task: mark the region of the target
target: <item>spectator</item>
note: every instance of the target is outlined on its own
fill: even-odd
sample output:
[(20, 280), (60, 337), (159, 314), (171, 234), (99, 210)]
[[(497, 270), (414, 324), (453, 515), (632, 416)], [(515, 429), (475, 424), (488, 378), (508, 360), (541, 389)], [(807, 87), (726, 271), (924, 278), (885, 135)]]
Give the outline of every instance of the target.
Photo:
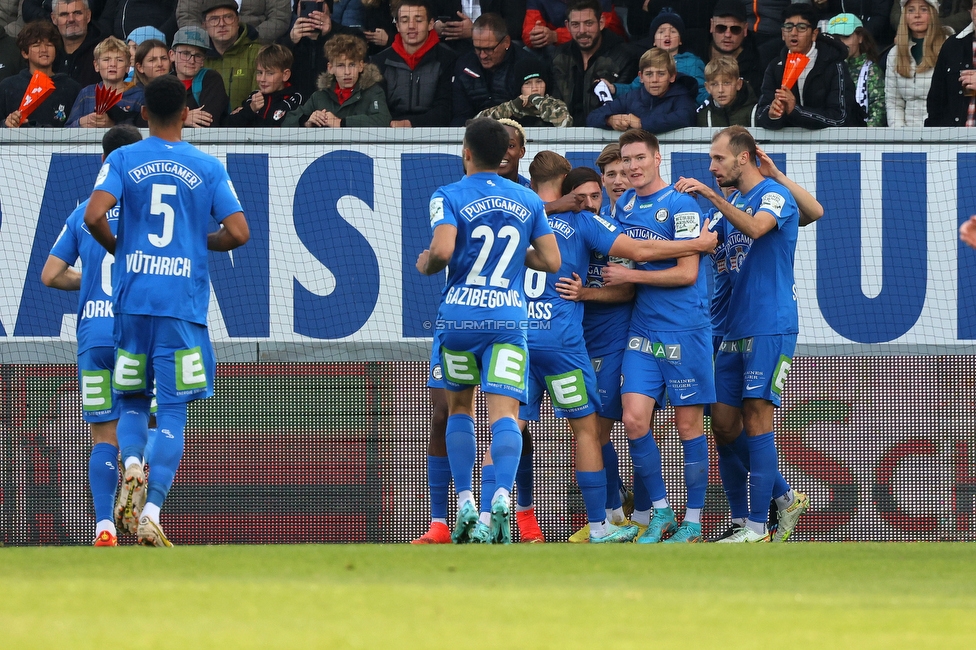
[[(18, 35), (17, 44), (22, 56), (27, 62), (27, 67), (15, 75), (0, 82), (0, 115), (6, 116), (4, 125), (9, 128), (17, 128), (23, 126), (38, 127), (63, 127), (68, 118), (68, 112), (80, 90), (78, 83), (66, 74), (53, 72), (53, 65), (62, 42), (58, 29), (45, 19), (26, 24)], [(39, 71), (50, 77), (55, 86), (55, 91), (30, 114), (28, 119), (23, 125), (20, 109), (21, 102), (28, 89), (33, 74)]]
[(143, 26), (135, 29), (125, 38), (130, 51), (130, 58), (131, 66), (126, 81), (133, 81), (135, 77), (135, 59), (138, 46), (142, 43), (148, 40), (153, 40), (160, 41), (165, 43), (166, 37), (161, 31), (151, 26)]
[(114, 37), (109, 37), (97, 45), (94, 52), (96, 70), (101, 78), (100, 86), (122, 92), (122, 99), (104, 114), (96, 114), (96, 84), (83, 88), (73, 104), (66, 127), (101, 128), (109, 128), (118, 124), (134, 124), (139, 116), (143, 102), (143, 88), (134, 82), (126, 82), (125, 78), (129, 70), (130, 54), (127, 44)]
[(791, 3), (791, 0), (755, 0), (751, 1), (744, 1), (747, 13), (747, 23), (750, 31), (754, 37), (757, 48), (762, 48), (769, 43), (774, 57), (780, 46), (781, 37), (780, 30), (783, 15)]
[[(707, 98), (707, 93), (704, 88), (704, 62), (690, 51), (679, 52), (684, 44), (685, 26), (683, 20), (678, 14), (666, 10), (656, 16), (651, 25), (648, 37), (638, 42), (642, 49), (647, 49), (655, 47), (665, 50), (674, 58), (677, 72), (693, 78), (698, 85), (696, 93), (696, 104), (703, 102)], [(630, 88), (622, 88), (617, 92), (625, 93), (639, 86), (639, 80), (635, 80)]]
[(452, 106), (452, 80), (456, 58), (452, 50), (441, 43), (433, 28), (434, 20), (428, 0), (402, 0), (399, 5), (396, 23), (397, 32), (392, 46), (372, 58), (385, 78), (387, 103), (392, 117), (390, 127), (448, 126), (451, 120)]
[(725, 127), (735, 125), (751, 127), (756, 125), (757, 99), (750, 86), (741, 78), (736, 60), (730, 57), (715, 57), (705, 68), (705, 86), (710, 96), (698, 110), (697, 125), (701, 127)]
[(841, 13), (834, 16), (828, 23), (827, 34), (842, 42), (847, 47), (848, 55), (846, 60), (849, 76), (854, 82), (856, 100), (866, 118), (866, 125), (874, 127), (887, 126), (886, 109), (886, 87), (884, 74), (878, 65), (878, 53), (877, 46), (870, 32), (866, 30), (859, 18), (852, 14)]
[[(0, 81), (17, 74), (24, 66), (25, 62), (16, 43), (16, 34), (10, 34), (6, 31), (0, 29)], [(17, 12), (17, 5), (7, 8), (6, 3), (11, 0), (0, 0), (0, 19), (6, 20), (11, 15), (12, 25), (16, 26)], [(7, 14), (8, 8), (12, 14)]]
[(199, 27), (189, 26), (180, 29), (174, 37), (170, 58), (173, 62), (175, 74), (187, 89), (187, 106), (190, 110), (184, 125), (190, 127), (202, 127), (219, 126), (227, 111), (228, 97), (220, 73), (215, 70), (203, 67), (205, 57), (210, 45), (210, 40), (206, 31)]
[(641, 88), (618, 98), (593, 112), (587, 117), (586, 126), (624, 131), (634, 128), (643, 129), (657, 134), (695, 125), (697, 83), (693, 78), (678, 74), (673, 57), (667, 52), (659, 48), (652, 48), (643, 54), (639, 61)]
[[(951, 29), (953, 34), (961, 32), (971, 22), (970, 11), (973, 4), (972, 0), (947, 0), (940, 3), (939, 15), (943, 27)], [(901, 19), (902, 8), (900, 2), (893, 2), (889, 22), (892, 29), (896, 31)]]
[[(37, 20), (49, 20), (53, 10), (53, 0), (17, 0), (23, 20), (20, 24), (21, 28), (25, 22), (31, 22)], [(106, 4), (113, 3), (118, 0), (88, 0), (87, 4), (92, 13), (92, 21), (96, 23), (101, 33), (106, 34), (111, 33), (112, 24), (111, 20), (104, 20)]]
[[(810, 4), (793, 4), (783, 13), (782, 36), (785, 45), (778, 59), (772, 62), (765, 72), (757, 121), (759, 126), (777, 130), (789, 126), (817, 129), (833, 126), (862, 126), (864, 121), (854, 96), (854, 87), (846, 66), (847, 50), (844, 45), (829, 37), (821, 36), (815, 22), (816, 14)], [(785, 61), (789, 53), (802, 53), (810, 59), (793, 88), (787, 88), (782, 85)]]
[(819, 21), (827, 22), (837, 15), (845, 13), (854, 15), (861, 21), (863, 29), (870, 33), (875, 42), (890, 42), (889, 29), (889, 17), (891, 12), (892, 0), (813, 0), (813, 5), (817, 12), (817, 17)]
[(513, 120), (523, 126), (554, 126), (565, 127), (573, 125), (573, 119), (566, 104), (560, 100), (546, 94), (546, 83), (542, 76), (543, 67), (541, 61), (526, 59), (516, 64), (516, 77), (523, 80), (520, 96), (508, 102), (481, 111), (476, 117), (489, 117), (497, 120), (505, 118)]
[(308, 97), (315, 91), (317, 78), (327, 67), (328, 60), (323, 46), (334, 36), (348, 34), (363, 37), (361, 31), (346, 27), (333, 20), (331, 16), (332, 0), (323, 0), (316, 11), (311, 12), (308, 16), (298, 16), (287, 36), (281, 38), (280, 42), (292, 51), (295, 61), (292, 71), (292, 83), (304, 97)]
[[(539, 51), (549, 47), (566, 43), (571, 40), (571, 35), (566, 25), (567, 19), (567, 4), (562, 0), (527, 0), (525, 16), (521, 33), (522, 39), (526, 47)], [(627, 37), (626, 30), (611, 0), (599, 0), (602, 10), (603, 26), (616, 33), (623, 38)]]
[(365, 63), (367, 47), (362, 38), (350, 35), (340, 35), (326, 43), (327, 72), (320, 76), (318, 92), (314, 92), (306, 104), (288, 114), (283, 122), (283, 126), (324, 127), (335, 128), (346, 126), (353, 127), (388, 126), (391, 120), (381, 82), (383, 78), (376, 65)]
[(552, 95), (567, 104), (575, 124), (584, 125), (587, 115), (602, 104), (594, 91), (594, 87), (601, 79), (610, 84), (631, 80), (636, 74), (636, 64), (631, 49), (620, 36), (605, 27), (605, 22), (598, 0), (572, 0), (567, 9), (567, 26), (572, 40), (557, 47), (552, 64)]
[(368, 53), (373, 56), (389, 46), (395, 33), (393, 26), (393, 18), (391, 14), (390, 0), (341, 0), (335, 9), (334, 19), (341, 24), (348, 25), (362, 30), (365, 38), (369, 46)]
[(505, 31), (505, 22), (498, 14), (483, 14), (475, 21), (472, 34), (473, 51), (459, 58), (455, 70), (453, 86), (453, 126), (462, 126), (479, 112), (519, 96), (522, 83), (515, 75), (515, 66), (520, 61), (534, 56), (521, 48), (512, 46), (512, 41)]
[(136, 50), (134, 59), (135, 81), (143, 87), (154, 78), (172, 73), (172, 62), (168, 49), (164, 41), (153, 39), (141, 42)]
[(741, 0), (719, 0), (716, 4), (709, 25), (709, 36), (705, 41), (705, 46), (698, 48), (698, 56), (706, 64), (718, 57), (725, 56), (735, 58), (742, 78), (751, 88), (757, 98), (761, 89), (764, 70), (755, 42), (754, 36), (750, 35), (747, 28), (745, 6)]
[(927, 115), (927, 98), (939, 54), (947, 37), (939, 17), (937, 0), (910, 0), (901, 3), (903, 10), (896, 34), (894, 46), (888, 51), (885, 79), (887, 124), (891, 126), (923, 126)]
[(517, 36), (512, 40), (518, 43), (518, 37), (521, 33), (526, 11), (526, 0), (464, 0), (464, 12), (461, 0), (433, 0), (434, 15), (438, 17), (433, 27), (443, 42), (454, 50), (457, 56), (470, 51), (473, 23), (481, 14), (492, 13), (500, 15), (506, 24), (506, 34)]
[(111, 33), (121, 39), (126, 39), (131, 32), (139, 27), (148, 26), (154, 27), (164, 34), (163, 40), (170, 40), (178, 29), (176, 17), (177, 0), (106, 0), (104, 12), (98, 24), (103, 33)]
[[(240, 22), (256, 31), (256, 36), (251, 35), (253, 39), (263, 43), (270, 43), (282, 36), (288, 31), (291, 20), (291, 0), (241, 0), (239, 7)], [(190, 25), (205, 27), (202, 18), (206, 0), (179, 0), (175, 10), (175, 19), (180, 28)]]
[[(697, 44), (705, 39), (713, 9), (717, 0), (624, 0), (623, 4), (627, 9), (626, 19), (628, 33), (634, 38), (643, 38), (649, 35), (649, 28), (653, 18), (669, 7), (671, 12), (679, 14), (690, 31), (689, 43)], [(734, 0), (744, 6), (745, 2), (752, 4), (752, 0)]]
[(65, 73), (77, 81), (80, 87), (97, 83), (100, 79), (94, 68), (94, 48), (103, 38), (97, 26), (91, 23), (92, 15), (86, 0), (54, 0), (50, 17), (60, 34), (63, 45), (59, 50), (54, 67), (55, 71)]
[[(976, 126), (976, 70), (974, 70), (974, 26), (972, 22), (966, 28), (953, 38), (946, 40), (939, 54), (927, 99), (928, 114), (925, 120), (925, 126)], [(976, 21), (976, 6), (970, 9), (971, 19)]]
[(254, 127), (280, 127), (287, 114), (304, 104), (304, 97), (292, 87), (289, 81), (293, 62), (293, 56), (289, 49), (277, 43), (262, 48), (255, 61), (256, 65), (258, 89), (230, 114), (224, 122), (225, 126)]
[(205, 64), (207, 68), (216, 70), (222, 77), (231, 106), (237, 107), (257, 88), (255, 59), (262, 46), (251, 40), (245, 27), (241, 25), (238, 10), (237, 0), (203, 0), (202, 15), (211, 44)]

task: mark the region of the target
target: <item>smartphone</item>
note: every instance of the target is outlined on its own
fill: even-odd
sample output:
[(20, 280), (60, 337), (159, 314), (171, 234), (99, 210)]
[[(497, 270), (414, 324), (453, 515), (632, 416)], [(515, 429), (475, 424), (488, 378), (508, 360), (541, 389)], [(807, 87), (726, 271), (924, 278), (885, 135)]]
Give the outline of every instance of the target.
[(300, 0), (299, 9), (299, 17), (309, 17), (313, 11), (321, 11), (322, 7), (322, 2), (319, 0)]
[(613, 98), (608, 85), (605, 81), (601, 80), (594, 86), (593, 93), (599, 98), (602, 103), (608, 103), (613, 100)]
[(458, 22), (462, 19), (455, 15), (453, 16), (438, 16), (436, 20), (443, 23), (450, 22)]

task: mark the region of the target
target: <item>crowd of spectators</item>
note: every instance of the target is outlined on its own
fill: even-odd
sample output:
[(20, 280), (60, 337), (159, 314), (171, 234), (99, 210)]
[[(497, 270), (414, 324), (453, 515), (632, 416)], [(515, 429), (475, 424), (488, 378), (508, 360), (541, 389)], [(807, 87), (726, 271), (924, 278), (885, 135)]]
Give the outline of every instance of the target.
[[(972, 0), (640, 0), (467, 0), (0, 0), (0, 118), (5, 126), (108, 127), (122, 122), (141, 126), (142, 88), (153, 77), (171, 73), (186, 85), (190, 112), (185, 126), (387, 127), (460, 126), (478, 115), (512, 119), (525, 126), (587, 126), (621, 131), (637, 126), (659, 133), (687, 126), (751, 126), (816, 129), (840, 126), (976, 126), (976, 62)], [(55, 91), (27, 116), (20, 115), (22, 98), (37, 71), (51, 78)], [(787, 62), (800, 55), (807, 60), (795, 84), (783, 84)], [(97, 108), (98, 86), (115, 91), (122, 98), (107, 111)]]

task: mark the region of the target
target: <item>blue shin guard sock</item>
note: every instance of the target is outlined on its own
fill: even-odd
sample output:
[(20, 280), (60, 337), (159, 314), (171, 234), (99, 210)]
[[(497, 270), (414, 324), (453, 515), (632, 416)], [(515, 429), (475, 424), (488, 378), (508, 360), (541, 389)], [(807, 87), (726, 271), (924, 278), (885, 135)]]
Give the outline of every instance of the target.
[(729, 505), (732, 519), (745, 519), (749, 516), (748, 487), (748, 472), (732, 445), (722, 445), (716, 444), (716, 449), (718, 456), (718, 467), (721, 480)]
[(95, 513), (96, 522), (105, 520), (114, 521), (114, 505), (116, 489), (119, 481), (118, 460), (118, 448), (108, 443), (99, 443), (94, 445), (91, 451), (89, 465), (89, 482)]
[(481, 513), (490, 513), (491, 509), (491, 502), (495, 491), (496, 479), (494, 465), (487, 465), (482, 467), (480, 510)]
[(773, 484), (772, 496), (775, 498), (781, 497), (787, 494), (791, 489), (790, 485), (786, 481), (781, 472), (777, 471)]
[(534, 453), (523, 453), (520, 457), (517, 469), (516, 476), (517, 493), (516, 497), (517, 505), (520, 509), (527, 509), (533, 507), (533, 491), (534, 487), (533, 472)]
[(448, 417), (446, 432), (446, 443), (450, 468), (454, 482), (456, 492), (471, 491), (473, 478), (472, 477), (476, 454), (476, 445), (474, 421), (469, 415), (455, 414)]
[(156, 416), (158, 433), (152, 456), (147, 459), (150, 465), (147, 495), (147, 502), (161, 507), (171, 487), (183, 455), (184, 445), (184, 433), (187, 417), (187, 403), (159, 405)]
[(633, 477), (634, 511), (649, 511), (652, 507), (652, 501), (645, 484), (636, 470)]
[(620, 493), (622, 489), (622, 482), (619, 471), (619, 458), (612, 442), (607, 442), (601, 449), (606, 479), (606, 490), (607, 498), (605, 504), (605, 509), (612, 510), (622, 507)]
[(745, 472), (749, 472), (751, 465), (749, 450), (748, 436), (744, 429), (737, 438), (729, 445), (744, 467)]
[(708, 449), (706, 437), (702, 435), (692, 440), (682, 441), (684, 460), (684, 474), (687, 493), (687, 508), (700, 510), (704, 506), (708, 482)]
[(587, 514), (587, 521), (592, 524), (597, 523), (602, 523), (606, 517), (605, 507), (607, 486), (606, 475), (604, 471), (595, 471), (591, 472), (577, 471), (576, 478), (581, 491)]
[(148, 427), (150, 407), (150, 398), (141, 396), (125, 396), (121, 398), (121, 412), (117, 426), (117, 434), (122, 461), (130, 457), (134, 457), (145, 460), (145, 450), (148, 439)]
[(648, 433), (640, 438), (628, 441), (633, 462), (635, 475), (639, 475), (643, 481), (652, 502), (666, 499), (666, 490), (662, 474), (662, 463), (660, 451), (650, 430)]
[(448, 508), (449, 486), (451, 478), (450, 463), (448, 457), (433, 456), (427, 455), (427, 469), (429, 493), (431, 512), (431, 519), (446, 520), (448, 515)]
[(767, 523), (769, 506), (772, 495), (772, 489), (778, 469), (778, 461), (773, 431), (757, 436), (748, 437), (748, 443), (751, 465), (749, 482), (750, 486), (750, 511), (749, 520), (756, 523)]
[(504, 416), (491, 425), (492, 439), (490, 450), (492, 460), (495, 468), (496, 490), (503, 488), (511, 492), (513, 488), (521, 454), (522, 442), (521, 432), (515, 419)]

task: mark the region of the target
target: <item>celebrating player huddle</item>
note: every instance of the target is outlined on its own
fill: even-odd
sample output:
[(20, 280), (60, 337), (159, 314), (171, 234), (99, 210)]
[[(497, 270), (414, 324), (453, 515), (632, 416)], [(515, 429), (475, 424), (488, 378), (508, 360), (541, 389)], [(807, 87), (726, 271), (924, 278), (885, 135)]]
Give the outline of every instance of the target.
[[(729, 199), (696, 179), (682, 179), (670, 186), (660, 177), (661, 151), (655, 136), (638, 128), (627, 132), (597, 160), (604, 177), (587, 168), (572, 170), (563, 156), (543, 150), (529, 167), (535, 195), (495, 174), (509, 141), (503, 127), (481, 118), (468, 125), (464, 145), (466, 179), (437, 191), (431, 199), (432, 244), (418, 259), (417, 269), (428, 275), (449, 269), (431, 364), (442, 369), (448, 397), (447, 454), (458, 497), (457, 519), (451, 538), (455, 543), (509, 543), (509, 502), (527, 421), (537, 420), (542, 393), (549, 393), (556, 416), (567, 418), (576, 439), (576, 478), (586, 507), (587, 525), (569, 541), (671, 543), (703, 541), (701, 518), (708, 481), (708, 450), (704, 428), (704, 407), (711, 408), (722, 479), (731, 507), (732, 523), (719, 542), (786, 541), (810, 503), (805, 495), (792, 490), (779, 472), (773, 430), (773, 408), (778, 407), (799, 331), (792, 266), (798, 226), (819, 218), (823, 210), (811, 196), (776, 169), (743, 127), (729, 127), (713, 138), (710, 169)], [(670, 403), (674, 406), (675, 426), (683, 448), (687, 504), (680, 526), (669, 502), (653, 428), (655, 413)], [(486, 393), (493, 443), (484, 460), (482, 492), (491, 494), (490, 506), (478, 514), (471, 487), (475, 455), (473, 398), (475, 385)], [(624, 488), (609, 431), (617, 420), (623, 422), (634, 467), (633, 506)], [(540, 199), (550, 208), (567, 195), (575, 196), (577, 209), (546, 215)], [(767, 524), (767, 514), (774, 497), (778, 513), (774, 538)], [(707, 291), (708, 262), (714, 263), (716, 295)], [(700, 196), (714, 204), (707, 220), (694, 199)], [(418, 543), (445, 542), (432, 528)], [(483, 298), (473, 302), (450, 297), (477, 292)], [(611, 203), (603, 206), (601, 186), (604, 182)]]

